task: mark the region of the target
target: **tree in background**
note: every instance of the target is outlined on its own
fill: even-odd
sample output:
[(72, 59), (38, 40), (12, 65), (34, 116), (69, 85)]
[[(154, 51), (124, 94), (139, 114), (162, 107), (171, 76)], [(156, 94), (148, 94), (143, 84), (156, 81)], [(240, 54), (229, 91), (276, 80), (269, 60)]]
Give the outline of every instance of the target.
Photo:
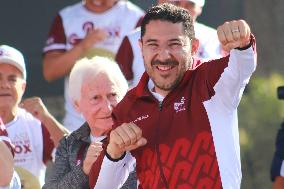
[(284, 77), (276, 74), (274, 74), (268, 77), (253, 77), (242, 99), (239, 109), (239, 123), (240, 135), (241, 151), (243, 175), (242, 186), (243, 189), (267, 189), (272, 188), (272, 184), (270, 180), (270, 167), (274, 151), (275, 151), (275, 141), (276, 133), (279, 128), (284, 116), (284, 102), (277, 99), (276, 91), (277, 87), (284, 84)]

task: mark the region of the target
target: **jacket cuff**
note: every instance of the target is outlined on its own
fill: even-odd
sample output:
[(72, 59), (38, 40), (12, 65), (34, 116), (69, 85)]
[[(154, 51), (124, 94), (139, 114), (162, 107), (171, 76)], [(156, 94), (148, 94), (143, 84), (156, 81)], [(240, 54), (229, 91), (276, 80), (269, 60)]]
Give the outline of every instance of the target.
[(234, 49), (240, 50), (240, 51), (249, 49), (249, 48), (255, 44), (255, 38), (253, 34), (251, 34), (250, 37), (250, 43), (246, 46), (241, 48), (239, 47), (240, 48), (236, 48)]
[(106, 156), (110, 161), (117, 162), (121, 160), (125, 157), (126, 153), (125, 151), (124, 153), (121, 157), (117, 159), (113, 159), (107, 152), (107, 150), (105, 156), (106, 154)]

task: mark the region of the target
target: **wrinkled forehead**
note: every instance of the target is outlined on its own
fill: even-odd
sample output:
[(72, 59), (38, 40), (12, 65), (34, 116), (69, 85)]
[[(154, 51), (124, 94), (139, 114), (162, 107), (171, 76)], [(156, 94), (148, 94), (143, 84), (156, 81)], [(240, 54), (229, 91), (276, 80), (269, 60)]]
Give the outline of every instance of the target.
[(84, 83), (81, 85), (89, 88), (112, 88), (116, 86), (116, 82), (114, 81), (113, 77), (105, 72), (100, 72), (96, 74), (95, 75), (90, 73), (85, 75), (83, 80), (82, 82)]

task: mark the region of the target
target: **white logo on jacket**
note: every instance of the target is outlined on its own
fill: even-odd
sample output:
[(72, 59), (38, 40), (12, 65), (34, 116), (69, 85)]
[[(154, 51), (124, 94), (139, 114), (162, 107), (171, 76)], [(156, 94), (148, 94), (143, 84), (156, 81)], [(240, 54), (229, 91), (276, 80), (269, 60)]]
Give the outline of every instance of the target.
[(142, 120), (149, 118), (149, 117), (148, 113), (147, 115), (143, 115), (137, 118), (132, 122), (135, 123)]
[(174, 105), (174, 109), (176, 112), (177, 113), (181, 111), (185, 111), (186, 110), (185, 105), (185, 97), (182, 97), (180, 100), (180, 102), (175, 102)]

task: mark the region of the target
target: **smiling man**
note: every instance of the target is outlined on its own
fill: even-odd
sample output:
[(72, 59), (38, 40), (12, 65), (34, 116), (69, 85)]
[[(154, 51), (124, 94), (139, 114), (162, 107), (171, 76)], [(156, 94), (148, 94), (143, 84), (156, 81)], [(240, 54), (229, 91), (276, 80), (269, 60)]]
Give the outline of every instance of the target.
[[(97, 184), (95, 188), (117, 188), (123, 184), (129, 173), (133, 159), (136, 159), (136, 167), (139, 184), (138, 189), (152, 189), (161, 188), (172, 189), (177, 188), (230, 189), (239, 189), (241, 182), (241, 173), (239, 139), (237, 119), (237, 108), (241, 98), (243, 90), (256, 67), (256, 61), (255, 40), (246, 21), (241, 20), (226, 22), (218, 28), (218, 37), (224, 49), (230, 51), (230, 55), (221, 59), (203, 63), (192, 70), (193, 57), (198, 47), (198, 41), (195, 37), (193, 22), (191, 17), (186, 10), (170, 4), (163, 4), (151, 8), (146, 14), (141, 25), (141, 39), (140, 43), (146, 71), (143, 75), (137, 87), (128, 92), (124, 98), (113, 111), (114, 128), (111, 132), (105, 156), (100, 170)], [(102, 178), (114, 178), (110, 181), (106, 181)]]
[[(202, 62), (223, 57), (224, 54), (221, 48), (221, 45), (218, 39), (216, 30), (212, 28), (200, 23), (196, 21), (197, 17), (201, 15), (205, 0), (158, 0), (157, 3), (159, 4), (166, 3), (170, 3), (188, 10), (192, 17), (194, 26), (195, 34), (195, 38), (199, 39), (199, 46), (195, 54), (195, 56), (201, 60)], [(131, 88), (135, 87), (138, 83), (141, 77), (145, 70), (142, 56), (138, 41), (141, 35), (141, 28), (139, 27), (124, 38), (120, 47), (116, 55), (116, 60), (128, 81)], [(195, 64), (192, 65), (195, 66)]]
[(8, 135), (15, 147), (15, 166), (23, 168), (44, 183), (45, 167), (45, 163), (51, 159), (51, 154), (55, 144), (55, 147), (66, 132), (68, 133), (51, 115), (47, 110), (39, 98), (31, 98), (26, 100), (19, 106), (26, 88), (26, 68), (24, 58), (21, 52), (14, 48), (6, 45), (1, 45), (0, 48), (0, 116), (6, 128)]

